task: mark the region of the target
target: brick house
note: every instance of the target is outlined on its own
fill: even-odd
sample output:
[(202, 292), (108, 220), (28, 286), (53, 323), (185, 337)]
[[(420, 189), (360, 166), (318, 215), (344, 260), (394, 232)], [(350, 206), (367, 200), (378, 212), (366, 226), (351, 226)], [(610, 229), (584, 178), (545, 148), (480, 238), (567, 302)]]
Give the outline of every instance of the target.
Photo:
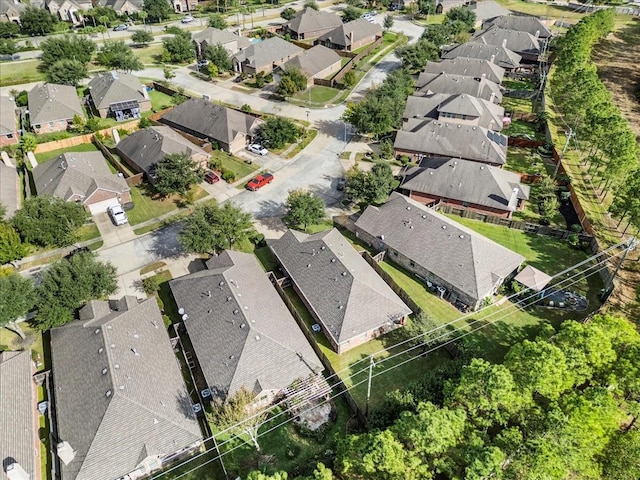
[(297, 13), (284, 27), (284, 32), (290, 34), (292, 39), (300, 40), (311, 39), (319, 37), (329, 32), (343, 23), (341, 17), (334, 13), (316, 10), (308, 7)]
[(372, 23), (363, 18), (360, 18), (353, 21), (340, 25), (332, 30), (320, 36), (314, 43), (319, 44), (332, 49), (344, 51), (354, 51), (361, 47), (372, 43), (382, 37), (382, 27), (376, 23)]
[(47, 133), (66, 130), (72, 123), (75, 114), (84, 119), (84, 112), (80, 103), (75, 87), (67, 85), (62, 85), (46, 83), (37, 85), (28, 93), (28, 107), (29, 119), (31, 127), (36, 134)]
[(16, 116), (16, 106), (14, 101), (12, 98), (5, 96), (0, 96), (0, 147), (2, 147), (17, 144), (19, 140), (17, 117)]
[(152, 106), (146, 88), (137, 77), (128, 73), (112, 71), (100, 73), (93, 77), (88, 86), (89, 90), (89, 99), (95, 111), (103, 118), (112, 117), (119, 121), (140, 117), (142, 112), (151, 110)]
[(307, 86), (312, 86), (315, 78), (322, 79), (327, 78), (341, 69), (341, 57), (334, 51), (322, 45), (317, 45), (290, 60), (281, 66), (279, 70), (285, 70), (288, 68), (297, 68), (301, 73), (307, 77)]
[(269, 74), (277, 67), (282, 65), (293, 58), (303, 53), (303, 49), (278, 37), (271, 37), (261, 42), (255, 43), (244, 49), (232, 56), (232, 61), (235, 71), (249, 75), (254, 75), (260, 72), (265, 74)]

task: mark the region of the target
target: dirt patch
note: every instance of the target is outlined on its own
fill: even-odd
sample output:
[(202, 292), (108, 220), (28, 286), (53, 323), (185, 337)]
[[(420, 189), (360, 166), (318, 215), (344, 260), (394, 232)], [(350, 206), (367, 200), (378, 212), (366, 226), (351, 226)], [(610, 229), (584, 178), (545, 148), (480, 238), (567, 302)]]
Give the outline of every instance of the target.
[(638, 52), (640, 48), (640, 21), (634, 20), (614, 32), (594, 48), (592, 57), (598, 68), (598, 74), (613, 96), (614, 103), (619, 107), (624, 117), (628, 119), (630, 126), (640, 140), (640, 103), (634, 96), (635, 89), (640, 85), (640, 56)]

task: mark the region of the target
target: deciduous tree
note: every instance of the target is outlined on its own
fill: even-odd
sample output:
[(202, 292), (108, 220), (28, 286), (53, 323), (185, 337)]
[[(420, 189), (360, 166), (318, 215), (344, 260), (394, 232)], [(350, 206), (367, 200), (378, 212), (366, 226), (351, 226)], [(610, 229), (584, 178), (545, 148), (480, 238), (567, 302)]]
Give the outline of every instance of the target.
[(28, 313), (35, 304), (35, 298), (33, 282), (29, 278), (23, 277), (17, 273), (12, 273), (6, 276), (0, 276), (0, 327), (3, 327)]
[(347, 5), (342, 12), (342, 17), (343, 23), (350, 22), (362, 17), (362, 10), (351, 5)]
[[(132, 49), (122, 41), (112, 41), (104, 44), (103, 46), (97, 55), (97, 61), (99, 64), (111, 69), (122, 70), (130, 73), (133, 70), (141, 70), (143, 67), (139, 59), (134, 54)], [(139, 31), (148, 34), (149, 32), (143, 31)]]
[(215, 28), (220, 30), (224, 30), (226, 29), (228, 25), (226, 21), (222, 15), (218, 13), (214, 13), (209, 15), (208, 19), (208, 23), (209, 27)]
[(34, 36), (43, 36), (54, 31), (57, 20), (49, 11), (43, 8), (36, 8), (31, 6), (27, 6), (20, 16), (20, 27), (23, 33)]
[(176, 33), (172, 38), (167, 38), (163, 40), (164, 48), (168, 55), (169, 61), (173, 63), (184, 63), (192, 61), (195, 57), (195, 51), (191, 39), (191, 33), (182, 30), (180, 33)]
[(143, 9), (147, 14), (151, 22), (159, 22), (163, 20), (168, 19), (172, 12), (170, 4), (165, 0), (144, 0), (143, 5)]
[(295, 9), (291, 8), (292, 7), (288, 7), (284, 9), (283, 9), (280, 14), (281, 17), (286, 20), (290, 20), (294, 17), (296, 13)]
[(270, 116), (265, 118), (260, 127), (260, 134), (264, 142), (267, 147), (276, 149), (281, 148), (286, 144), (295, 142), (299, 139), (303, 132), (301, 128), (295, 125), (292, 121), (282, 117)]
[(152, 33), (146, 30), (137, 30), (132, 34), (131, 39), (134, 44), (139, 45), (146, 46), (154, 40), (154, 37)]
[(79, 61), (74, 59), (62, 58), (51, 65), (47, 68), (46, 75), (47, 81), (51, 83), (58, 84), (77, 86), (82, 79), (88, 76), (86, 65)]
[(220, 43), (215, 45), (208, 45), (204, 52), (204, 58), (210, 61), (210, 63), (216, 66), (219, 71), (231, 71), (233, 68), (231, 58), (228, 51)]
[(302, 190), (290, 190), (285, 205), (286, 213), (284, 219), (291, 227), (296, 227), (301, 226), (306, 230), (307, 226), (319, 223), (325, 215), (325, 202), (319, 197), (310, 192)]
[(39, 45), (42, 51), (42, 65), (45, 70), (50, 66), (63, 59), (79, 61), (84, 65), (90, 61), (96, 49), (96, 43), (81, 36), (73, 36), (68, 35), (61, 37), (50, 37)]
[(176, 193), (184, 195), (192, 184), (196, 184), (200, 182), (203, 174), (202, 170), (196, 162), (186, 153), (166, 154), (163, 159), (159, 161), (154, 172), (154, 186), (161, 195), (167, 196)]
[(27, 245), (23, 244), (17, 231), (8, 223), (0, 221), (0, 265), (23, 258), (28, 252)]

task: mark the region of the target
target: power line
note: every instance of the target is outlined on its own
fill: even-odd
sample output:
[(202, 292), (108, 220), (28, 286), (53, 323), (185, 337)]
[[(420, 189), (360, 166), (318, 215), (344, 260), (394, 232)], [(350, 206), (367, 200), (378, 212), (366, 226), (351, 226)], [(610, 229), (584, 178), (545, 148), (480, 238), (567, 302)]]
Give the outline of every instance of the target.
[[(513, 312), (505, 314), (497, 318), (487, 322), (487, 319), (512, 307), (518, 308), (518, 304), (533, 298), (533, 301), (525, 306), (526, 307), (531, 305), (537, 301), (538, 292), (534, 292), (532, 295), (520, 300), (514, 304), (509, 303), (506, 308), (492, 313), (487, 317), (476, 319), (472, 322), (464, 327), (464, 329), (481, 321), (486, 322), (474, 329), (466, 332), (456, 338), (452, 338), (426, 351), (392, 366), (380, 372), (376, 372), (372, 377), (378, 376), (419, 357), (443, 347), (444, 346), (468, 335), (511, 315)], [(571, 280), (574, 278), (583, 276), (588, 270), (597, 269), (584, 277), (585, 279), (598, 271), (602, 265), (631, 248), (632, 244), (627, 245), (624, 241), (552, 276), (553, 279), (563, 275), (606, 254), (612, 250), (625, 244), (626, 248), (622, 252), (617, 253), (611, 257), (607, 257), (577, 273), (568, 278), (561, 281), (560, 284), (572, 280), (566, 287), (574, 284), (582, 278)], [(493, 306), (489, 306), (461, 317), (431, 330), (418, 335), (393, 346), (395, 348), (400, 345), (420, 338), (443, 328), (474, 314), (476, 315), (482, 311)], [(155, 478), (159, 478), (184, 465), (210, 452), (212, 449), (203, 452), (169, 469), (159, 473)], [(236, 428), (256, 416), (255, 415), (213, 435), (205, 440), (206, 441)], [(413, 350), (423, 345), (416, 345), (397, 353), (378, 362), (378, 366), (384, 363), (384, 362)], [(368, 378), (348, 387), (345, 384), (345, 390), (320, 403), (322, 404), (370, 380)], [(340, 379), (330, 388), (334, 388), (340, 383), (359, 375), (371, 367), (367, 366), (365, 368), (353, 373), (346, 379)], [(357, 362), (342, 370), (341, 372), (351, 368), (355, 365), (369, 359), (369, 362), (376, 355), (382, 352), (386, 352), (389, 350), (382, 350)], [(196, 469), (219, 458), (241, 446), (241, 444), (198, 466)], [(448, 337), (463, 329), (463, 326), (452, 331), (448, 331), (443, 335), (434, 339), (429, 340), (434, 341), (440, 338)], [(274, 427), (262, 433), (263, 435), (293, 420), (293, 418), (289, 418), (283, 422), (278, 424)], [(240, 437), (239, 433), (217, 445), (218, 448)], [(290, 408), (280, 412), (268, 420), (271, 422), (280, 415), (290, 413)], [(516, 295), (521, 295), (532, 289), (528, 288)], [(282, 404), (280, 403), (268, 410), (276, 408)], [(509, 299), (513, 298), (516, 294), (505, 298)], [(266, 412), (262, 411), (256, 415), (261, 415)], [(338, 372), (326, 379), (336, 376)], [(298, 395), (298, 391), (293, 395)]]

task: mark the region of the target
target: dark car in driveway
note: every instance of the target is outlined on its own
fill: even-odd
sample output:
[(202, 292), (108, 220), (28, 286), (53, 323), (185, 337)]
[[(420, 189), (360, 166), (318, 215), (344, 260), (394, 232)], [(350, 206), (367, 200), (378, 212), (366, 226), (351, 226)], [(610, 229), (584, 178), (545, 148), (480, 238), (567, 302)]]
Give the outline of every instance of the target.
[(260, 175), (259, 175), (248, 182), (246, 186), (247, 190), (256, 191), (265, 185), (272, 183), (274, 176), (270, 173), (265, 173)]
[(220, 181), (220, 178), (215, 172), (211, 171), (207, 171), (204, 176), (204, 179), (207, 183), (212, 184), (216, 183)]

